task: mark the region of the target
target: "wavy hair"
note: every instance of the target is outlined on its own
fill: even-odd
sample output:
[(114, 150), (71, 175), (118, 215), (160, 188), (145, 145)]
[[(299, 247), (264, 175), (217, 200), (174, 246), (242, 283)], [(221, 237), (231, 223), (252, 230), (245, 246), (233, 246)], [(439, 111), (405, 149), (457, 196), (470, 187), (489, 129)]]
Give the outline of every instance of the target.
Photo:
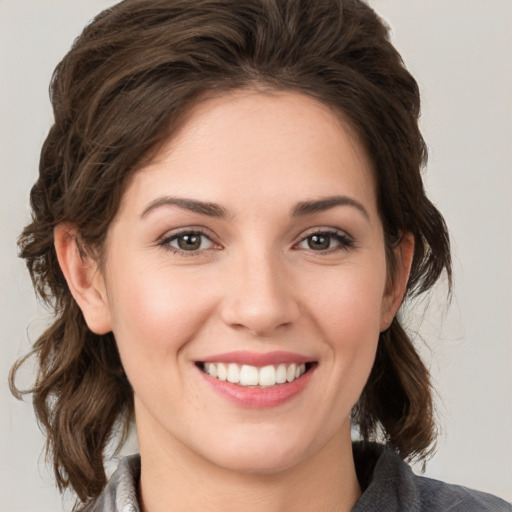
[[(70, 292), (57, 261), (53, 236), (55, 226), (65, 222), (76, 225), (84, 250), (100, 251), (128, 180), (140, 163), (173, 133), (188, 110), (204, 96), (247, 87), (297, 91), (317, 99), (339, 113), (357, 133), (374, 166), (379, 212), (383, 223), (389, 268), (393, 271), (393, 250), (403, 233), (411, 233), (416, 244), (407, 291), (409, 297), (429, 290), (445, 270), (451, 280), (450, 243), (443, 218), (426, 196), (420, 172), (426, 161), (426, 147), (418, 126), (420, 100), (418, 87), (389, 38), (388, 28), (369, 6), (358, 0), (126, 0), (98, 15), (84, 30), (54, 72), (50, 90), (55, 120), (42, 149), (38, 179), (31, 191), (32, 220), (19, 237), (20, 256), (25, 259), (37, 293), (54, 311), (54, 323), (36, 341), (30, 354), (15, 364), (10, 376), (13, 393), (21, 395), (14, 382), (16, 372), (27, 357), (36, 356), (39, 370), (31, 392), (36, 415), (47, 435), (47, 452), (51, 455), (59, 490), (72, 486), (82, 504), (97, 498), (105, 485), (104, 450), (113, 436), (126, 430), (133, 418), (133, 393), (122, 367), (113, 334), (97, 335), (91, 332)], [(426, 457), (436, 436), (429, 373), (397, 318), (380, 337), (376, 358), (369, 380), (353, 412), (353, 420), (364, 440), (382, 439), (404, 458)]]

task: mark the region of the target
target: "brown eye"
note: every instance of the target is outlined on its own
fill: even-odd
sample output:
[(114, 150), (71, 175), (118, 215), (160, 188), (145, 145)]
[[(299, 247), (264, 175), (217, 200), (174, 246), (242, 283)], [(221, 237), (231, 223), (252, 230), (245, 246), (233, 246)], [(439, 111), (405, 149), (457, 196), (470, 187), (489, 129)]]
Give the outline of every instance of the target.
[(198, 250), (201, 247), (202, 235), (192, 234), (185, 235), (181, 235), (176, 239), (178, 247), (183, 250), (188, 251)]
[(339, 250), (346, 250), (354, 246), (353, 240), (347, 235), (344, 232), (336, 230), (337, 231), (320, 231), (313, 233), (302, 239), (297, 248), (311, 250), (317, 252), (323, 252), (330, 253)]
[(176, 234), (163, 241), (162, 245), (167, 247), (177, 253), (182, 252), (196, 252), (211, 248), (213, 243), (207, 236), (199, 232), (181, 232), (183, 233)]
[(325, 234), (316, 234), (308, 237), (307, 240), (308, 247), (313, 250), (326, 250), (330, 248), (332, 236)]

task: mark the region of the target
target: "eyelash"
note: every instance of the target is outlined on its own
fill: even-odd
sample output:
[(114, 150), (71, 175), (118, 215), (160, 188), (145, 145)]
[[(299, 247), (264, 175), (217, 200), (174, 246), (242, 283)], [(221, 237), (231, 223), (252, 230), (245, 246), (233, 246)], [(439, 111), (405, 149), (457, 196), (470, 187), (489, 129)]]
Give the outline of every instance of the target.
[[(354, 240), (344, 232), (337, 230), (322, 229), (313, 231), (301, 239), (298, 244), (293, 245), (293, 249), (300, 249), (298, 246), (314, 236), (321, 237), (330, 237), (329, 246), (333, 239), (338, 244), (334, 247), (329, 247), (324, 250), (320, 250), (316, 251), (310, 247), (305, 249), (319, 255), (348, 250), (354, 247)], [(189, 251), (180, 249), (171, 245), (171, 243), (177, 240), (181, 237), (188, 236), (198, 236), (206, 239), (215, 247), (215, 243), (211, 238), (203, 229), (187, 229), (171, 234), (163, 239), (157, 244), (166, 250), (178, 255), (186, 257), (191, 256), (196, 256), (202, 252), (211, 248), (211, 247)], [(199, 244), (202, 245), (203, 241)]]
[(331, 242), (333, 239), (338, 245), (334, 247), (328, 247), (328, 249), (316, 251), (310, 248), (311, 251), (320, 255), (329, 254), (335, 252), (348, 250), (354, 247), (354, 242), (352, 238), (345, 233), (345, 232), (333, 229), (319, 229), (311, 232), (301, 239), (299, 243), (295, 247), (305, 242), (309, 239), (315, 236), (325, 237), (329, 237)]
[[(186, 229), (181, 231), (170, 234), (172, 235), (166, 236), (157, 244), (166, 250), (178, 255), (186, 257), (191, 256), (197, 256), (201, 252), (208, 249), (201, 249), (188, 251), (177, 248), (170, 245), (173, 241), (177, 240), (181, 237), (188, 236), (198, 236), (209, 241), (213, 245), (215, 245), (211, 237), (204, 230), (200, 229)], [(202, 246), (203, 241), (201, 241)]]

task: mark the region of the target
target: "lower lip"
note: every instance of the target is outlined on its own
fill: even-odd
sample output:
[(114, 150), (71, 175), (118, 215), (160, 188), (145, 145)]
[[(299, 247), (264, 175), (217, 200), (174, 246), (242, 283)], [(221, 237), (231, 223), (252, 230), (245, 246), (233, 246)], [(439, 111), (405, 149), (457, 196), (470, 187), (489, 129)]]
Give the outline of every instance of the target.
[(280, 384), (269, 387), (246, 387), (231, 383), (227, 381), (222, 381), (207, 374), (198, 368), (198, 370), (211, 388), (223, 397), (241, 407), (254, 408), (270, 408), (277, 407), (291, 400), (302, 392), (309, 382), (314, 371), (315, 367), (312, 367), (299, 378), (289, 383)]

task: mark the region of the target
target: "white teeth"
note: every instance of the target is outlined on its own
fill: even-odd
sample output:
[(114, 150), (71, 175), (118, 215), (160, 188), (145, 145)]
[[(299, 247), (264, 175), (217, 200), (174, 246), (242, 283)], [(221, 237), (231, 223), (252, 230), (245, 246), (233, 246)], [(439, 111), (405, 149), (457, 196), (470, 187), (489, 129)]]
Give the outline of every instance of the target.
[(286, 380), (287, 374), (287, 370), (286, 365), (282, 364), (281, 364), (277, 367), (276, 374), (276, 382), (279, 384), (285, 383), (287, 379)]
[[(216, 377), (220, 380), (225, 381), (227, 378), (227, 369), (225, 365), (221, 363), (217, 364), (211, 363), (210, 364), (217, 367), (217, 375)], [(210, 373), (210, 375), (215, 377), (214, 373)]]
[(296, 372), (296, 365), (293, 363), (288, 367), (287, 372), (287, 380), (288, 382), (292, 382), (296, 377), (295, 378)]
[(227, 380), (232, 383), (239, 383), (240, 381), (240, 369), (238, 365), (234, 363), (230, 363), (228, 367), (227, 376)]
[(239, 382), (242, 386), (257, 385), (259, 384), (259, 379), (258, 370), (256, 367), (247, 365), (242, 365), (240, 372)]
[(233, 363), (209, 363), (203, 363), (203, 369), (207, 374), (220, 380), (226, 381), (243, 386), (255, 386), (268, 387), (288, 382), (292, 382), (304, 374), (306, 370), (306, 365), (293, 363), (289, 364), (270, 365), (260, 368), (249, 365), (240, 365)]
[(213, 377), (217, 377), (218, 375), (217, 365), (216, 365), (212, 363), (206, 363), (205, 367), (205, 371), (210, 375)]
[(272, 386), (276, 384), (276, 369), (272, 365), (266, 366), (260, 369), (259, 374), (259, 386)]

